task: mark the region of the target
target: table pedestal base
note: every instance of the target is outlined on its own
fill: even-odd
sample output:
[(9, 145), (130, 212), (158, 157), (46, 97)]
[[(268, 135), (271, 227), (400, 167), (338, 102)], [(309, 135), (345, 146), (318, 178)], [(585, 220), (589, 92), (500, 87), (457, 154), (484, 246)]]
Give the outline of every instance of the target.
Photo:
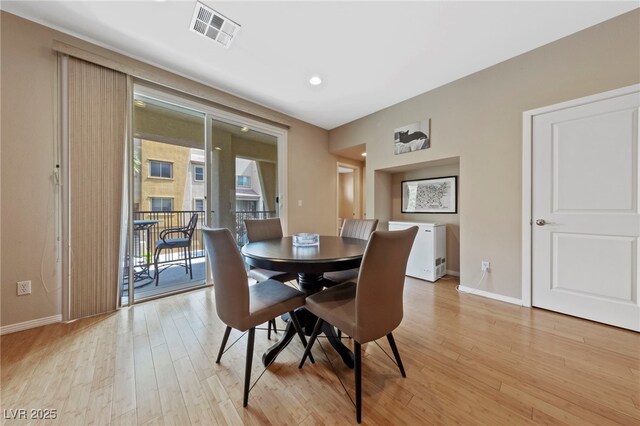
[[(350, 368), (354, 368), (354, 356), (352, 351), (341, 343), (340, 339), (336, 335), (334, 327), (325, 321), (322, 330), (331, 345), (340, 355), (346, 365)], [(281, 350), (288, 345), (296, 334), (292, 321), (288, 321), (285, 331), (278, 342), (272, 346), (263, 354), (262, 359), (263, 365), (267, 366), (273, 362)], [(322, 289), (323, 278), (322, 274), (299, 274), (299, 285), (301, 290), (308, 295), (312, 295)], [(295, 313), (305, 335), (310, 336), (318, 318), (304, 308), (299, 308)]]

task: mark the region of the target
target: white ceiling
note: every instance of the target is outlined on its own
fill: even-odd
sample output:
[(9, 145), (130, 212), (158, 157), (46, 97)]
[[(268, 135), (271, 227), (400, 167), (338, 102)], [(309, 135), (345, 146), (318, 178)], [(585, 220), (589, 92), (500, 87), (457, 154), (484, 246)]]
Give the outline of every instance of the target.
[[(188, 29), (196, 2), (192, 1), (1, 1), (2, 9), (124, 53), (327, 129), (331, 129), (558, 39), (638, 7), (638, 1), (566, 2), (454, 2), (450, 1), (378, 2), (284, 2), (206, 1), (202, 2), (242, 25), (242, 29), (228, 50)], [(325, 82), (316, 88), (307, 82), (312, 74), (319, 74)]]

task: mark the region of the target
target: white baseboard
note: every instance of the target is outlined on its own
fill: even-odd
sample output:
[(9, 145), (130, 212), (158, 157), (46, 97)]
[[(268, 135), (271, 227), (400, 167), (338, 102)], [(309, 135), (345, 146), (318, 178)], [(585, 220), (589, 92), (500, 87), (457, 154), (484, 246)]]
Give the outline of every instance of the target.
[(460, 277), (460, 273), (459, 271), (447, 270), (446, 269), (446, 274), (449, 275), (457, 277)]
[(477, 295), (480, 296), (497, 300), (517, 305), (522, 306), (522, 300), (520, 299), (502, 295), (482, 290), (480, 290), (460, 285), (458, 286), (459, 291), (464, 293)]
[(62, 322), (62, 314), (51, 316), (32, 320), (0, 327), (0, 335), (4, 335), (10, 333), (16, 332), (33, 328), (50, 324)]

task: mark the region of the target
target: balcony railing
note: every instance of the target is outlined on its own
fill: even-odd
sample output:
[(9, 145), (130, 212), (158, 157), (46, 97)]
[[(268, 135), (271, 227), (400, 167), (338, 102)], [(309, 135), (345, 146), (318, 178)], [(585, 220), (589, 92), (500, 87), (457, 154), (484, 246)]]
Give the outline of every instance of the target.
[[(204, 247), (201, 230), (204, 222), (205, 211), (182, 210), (178, 211), (134, 211), (133, 220), (157, 220), (158, 223), (143, 231), (134, 231), (134, 240), (133, 255), (136, 259), (136, 264), (152, 264), (156, 241), (160, 239), (160, 234), (164, 229), (186, 227), (193, 214), (198, 214), (197, 228), (193, 235), (191, 246), (192, 258), (204, 257)], [(244, 219), (263, 219), (276, 217), (275, 211), (235, 211), (235, 237), (239, 247), (247, 243), (246, 230)], [(168, 249), (162, 251), (158, 264), (162, 264), (184, 260), (184, 254), (183, 249)]]

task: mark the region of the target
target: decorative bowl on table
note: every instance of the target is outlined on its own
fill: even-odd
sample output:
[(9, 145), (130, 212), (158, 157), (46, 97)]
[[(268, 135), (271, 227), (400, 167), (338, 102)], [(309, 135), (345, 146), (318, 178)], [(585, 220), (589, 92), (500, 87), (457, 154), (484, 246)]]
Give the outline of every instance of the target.
[(293, 246), (300, 247), (306, 247), (319, 245), (319, 234), (311, 233), (297, 233), (292, 235), (293, 242)]

